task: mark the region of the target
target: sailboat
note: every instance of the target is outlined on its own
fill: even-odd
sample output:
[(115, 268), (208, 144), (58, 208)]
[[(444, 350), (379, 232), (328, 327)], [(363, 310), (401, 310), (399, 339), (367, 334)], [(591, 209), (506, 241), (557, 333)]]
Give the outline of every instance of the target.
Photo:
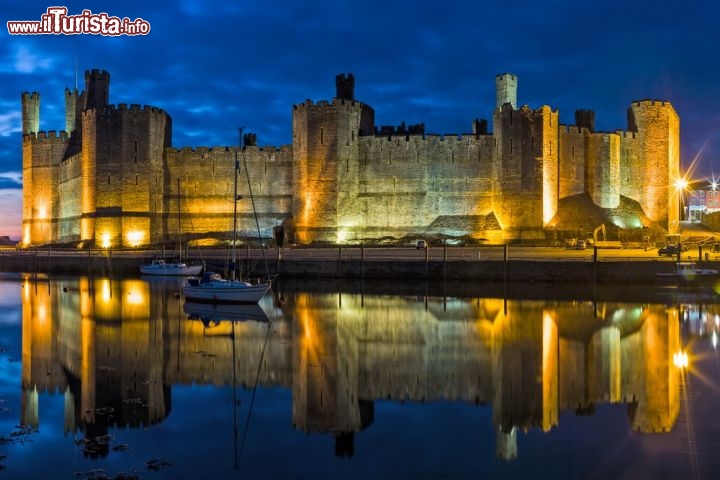
[[(232, 258), (233, 271), (231, 279), (226, 279), (215, 272), (206, 272), (202, 278), (189, 278), (183, 289), (184, 299), (196, 302), (225, 303), (258, 303), (263, 296), (268, 292), (271, 286), (269, 272), (267, 272), (267, 283), (253, 284), (234, 278), (234, 267), (236, 258), (237, 228), (237, 181), (239, 166), (238, 151), (242, 149), (242, 127), (240, 133), (239, 147), (235, 154), (234, 179), (233, 221)], [(254, 212), (255, 208), (246, 163), (245, 167), (248, 178), (248, 186)], [(255, 213), (255, 219), (262, 250), (262, 242), (257, 215)]]
[(203, 268), (203, 265), (189, 265), (181, 259), (182, 246), (180, 238), (180, 182), (178, 178), (178, 250), (177, 259), (173, 262), (169, 262), (164, 259), (156, 258), (152, 260), (150, 264), (145, 264), (140, 267), (140, 272), (145, 275), (181, 276), (191, 276), (200, 274)]

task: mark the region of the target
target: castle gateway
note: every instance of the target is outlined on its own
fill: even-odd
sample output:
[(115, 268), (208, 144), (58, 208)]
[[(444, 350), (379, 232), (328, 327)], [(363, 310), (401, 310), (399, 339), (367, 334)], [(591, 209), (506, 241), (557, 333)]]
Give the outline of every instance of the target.
[(66, 119), (64, 131), (39, 131), (39, 93), (22, 93), (23, 149), (23, 245), (59, 243), (104, 247), (137, 246), (183, 238), (209, 243), (231, 238), (235, 159), (240, 160), (243, 198), (237, 202), (239, 236), (257, 238), (255, 219), (245, 177), (245, 164), (262, 235), (269, 238), (281, 231), (294, 243), (352, 243), (423, 238), (442, 240), (505, 242), (517, 240), (537, 241), (587, 231), (606, 224), (611, 235), (677, 232), (679, 227), (679, 195), (673, 183), (680, 176), (679, 117), (669, 102), (635, 101), (628, 110), (628, 131), (595, 132), (593, 111), (575, 111), (576, 125), (559, 125), (557, 109), (517, 107), (517, 78), (510, 74), (497, 75), (491, 134), (486, 120), (473, 120), (471, 133), (451, 136), (426, 133), (423, 125), (376, 127), (373, 108), (354, 99), (354, 76), (338, 75), (334, 100), (302, 103), (292, 106), (292, 145), (258, 148), (253, 135), (247, 135), (244, 147), (171, 147), (172, 118), (160, 108), (109, 103), (109, 74), (105, 71), (86, 71), (84, 92), (65, 89)]

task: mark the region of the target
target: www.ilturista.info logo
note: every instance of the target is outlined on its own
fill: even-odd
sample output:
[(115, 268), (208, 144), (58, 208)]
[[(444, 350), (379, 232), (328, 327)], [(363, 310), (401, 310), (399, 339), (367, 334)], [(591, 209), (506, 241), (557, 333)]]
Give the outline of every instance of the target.
[(81, 34), (89, 34), (115, 36), (124, 35), (147, 35), (150, 31), (150, 23), (140, 18), (133, 20), (111, 16), (106, 13), (93, 14), (89, 9), (84, 10), (78, 15), (67, 15), (67, 7), (48, 7), (45, 14), (41, 15), (41, 21), (7, 21), (9, 35), (27, 35), (64, 34), (68, 35)]

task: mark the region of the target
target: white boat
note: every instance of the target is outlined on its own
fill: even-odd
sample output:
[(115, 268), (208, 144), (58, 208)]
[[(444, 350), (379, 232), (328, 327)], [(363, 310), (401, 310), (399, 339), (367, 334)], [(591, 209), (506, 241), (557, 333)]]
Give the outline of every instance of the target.
[(190, 266), (183, 262), (167, 262), (162, 259), (154, 259), (150, 264), (142, 265), (140, 268), (140, 272), (145, 275), (183, 276), (191, 276), (200, 274), (203, 268), (202, 265), (194, 265)]
[(258, 303), (270, 288), (270, 283), (253, 284), (238, 280), (229, 280), (222, 278), (219, 274), (212, 272), (206, 272), (204, 276), (200, 279), (191, 277), (183, 287), (183, 293), (186, 300), (191, 300), (197, 302), (224, 303)]
[(664, 272), (656, 274), (656, 279), (659, 283), (668, 284), (675, 284), (681, 286), (713, 286), (720, 283), (720, 271), (715, 269), (699, 268), (696, 263), (691, 261), (676, 262), (674, 272)]
[(177, 183), (178, 198), (177, 203), (178, 237), (177, 242), (177, 256), (175, 261), (169, 262), (161, 258), (154, 258), (150, 264), (140, 265), (140, 274), (147, 275), (176, 276), (189, 276), (198, 275), (203, 269), (203, 265), (194, 265), (190, 266), (182, 260), (181, 254), (183, 253), (181, 230), (181, 219), (180, 214), (181, 210), (180, 201), (180, 181), (178, 178)]

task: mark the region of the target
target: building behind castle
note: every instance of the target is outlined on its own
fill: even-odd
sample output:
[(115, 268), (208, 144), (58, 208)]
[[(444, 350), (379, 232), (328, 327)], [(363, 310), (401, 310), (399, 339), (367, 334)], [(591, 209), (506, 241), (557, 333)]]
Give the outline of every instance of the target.
[(586, 218), (589, 229), (598, 211), (607, 212), (608, 221), (620, 230), (679, 231), (679, 194), (672, 183), (680, 176), (679, 117), (670, 103), (661, 101), (634, 101), (628, 111), (628, 131), (595, 132), (594, 111), (576, 110), (576, 125), (560, 125), (558, 112), (548, 107), (517, 107), (517, 77), (508, 73), (496, 76), (496, 106), (492, 114), (492, 134), (485, 119), (472, 121), (472, 133), (448, 136), (426, 134), (424, 125), (375, 126), (373, 108), (355, 99), (353, 75), (337, 75), (335, 99), (292, 106), (292, 145), (258, 148), (254, 135), (245, 135), (245, 146), (172, 148), (172, 118), (156, 107), (109, 103), (110, 75), (105, 71), (86, 71), (84, 91), (65, 89), (66, 117), (64, 131), (39, 131), (40, 94), (22, 93), (23, 149), (23, 245), (62, 243), (109, 247), (145, 245), (178, 238), (229, 239), (233, 224), (234, 170), (239, 159), (242, 199), (237, 202), (239, 235), (257, 237), (253, 203), (263, 237), (282, 235), (297, 243), (340, 243), (420, 237), (486, 240), (494, 242), (546, 239), (551, 232), (577, 229), (566, 219)]

